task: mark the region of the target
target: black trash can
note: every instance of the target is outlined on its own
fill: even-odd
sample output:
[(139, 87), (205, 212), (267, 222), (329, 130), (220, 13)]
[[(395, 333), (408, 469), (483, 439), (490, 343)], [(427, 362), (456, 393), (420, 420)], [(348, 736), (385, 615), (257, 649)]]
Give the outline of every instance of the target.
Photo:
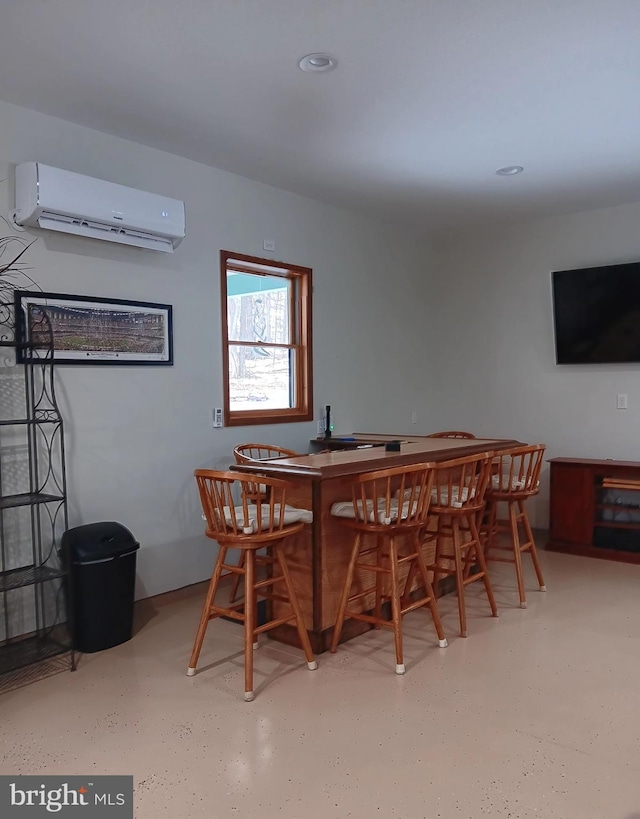
[(128, 529), (116, 522), (100, 522), (76, 527), (66, 531), (62, 537), (61, 548), (69, 570), (70, 592), (68, 599), (70, 608), (69, 618), (74, 638), (74, 648), (85, 653), (91, 653), (118, 645), (132, 638), (132, 629), (136, 563), (136, 554), (139, 544)]

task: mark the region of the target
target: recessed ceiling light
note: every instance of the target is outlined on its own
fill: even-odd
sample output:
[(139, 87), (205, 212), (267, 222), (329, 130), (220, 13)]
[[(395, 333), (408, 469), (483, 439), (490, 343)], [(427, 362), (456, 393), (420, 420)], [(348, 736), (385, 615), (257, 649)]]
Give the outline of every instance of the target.
[(523, 166), (516, 165), (512, 165), (499, 168), (494, 172), (498, 175), (503, 176), (509, 176), (518, 174), (523, 172), (524, 169)]
[(304, 56), (299, 62), (299, 68), (306, 72), (325, 72), (333, 70), (337, 65), (337, 59), (328, 54), (322, 53), (314, 53)]

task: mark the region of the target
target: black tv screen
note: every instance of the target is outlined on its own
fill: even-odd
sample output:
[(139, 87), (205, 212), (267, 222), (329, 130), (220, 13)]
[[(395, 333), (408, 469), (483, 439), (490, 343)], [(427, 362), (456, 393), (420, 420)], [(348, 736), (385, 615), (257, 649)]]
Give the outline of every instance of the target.
[(610, 363), (640, 362), (640, 262), (633, 263), (564, 271), (555, 271), (552, 275), (553, 301), (557, 364)]

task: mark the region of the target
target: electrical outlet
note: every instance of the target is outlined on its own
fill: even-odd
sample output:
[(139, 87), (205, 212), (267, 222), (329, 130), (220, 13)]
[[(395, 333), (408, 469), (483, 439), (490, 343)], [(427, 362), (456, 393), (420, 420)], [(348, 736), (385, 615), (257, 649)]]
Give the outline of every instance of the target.
[(628, 398), (627, 394), (617, 394), (617, 409), (621, 410), (624, 409), (626, 410), (628, 407)]
[(266, 239), (263, 242), (263, 249), (266, 251), (271, 252), (275, 252), (275, 241)]
[(416, 425), (418, 418), (417, 410), (412, 410), (411, 415), (411, 423)]
[(324, 424), (324, 420), (318, 420), (317, 423), (317, 435), (319, 436), (323, 436), (325, 432)]
[(222, 408), (213, 408), (213, 428), (223, 428), (223, 412)]

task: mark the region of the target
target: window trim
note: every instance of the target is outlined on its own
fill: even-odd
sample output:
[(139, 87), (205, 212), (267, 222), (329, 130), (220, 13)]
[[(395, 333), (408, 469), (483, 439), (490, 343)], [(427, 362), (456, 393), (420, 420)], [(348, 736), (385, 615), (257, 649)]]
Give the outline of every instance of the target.
[[(262, 424), (303, 422), (313, 420), (312, 337), (312, 269), (288, 263), (221, 250), (220, 255), (221, 305), (222, 317), (222, 353), (224, 426), (240, 426)], [(256, 410), (231, 410), (230, 404), (229, 355), (227, 288), (227, 274), (230, 269), (255, 275), (279, 275), (297, 282), (297, 287), (293, 288), (291, 310), (291, 324), (293, 331), (293, 340), (290, 346), (298, 352), (295, 358), (295, 382), (297, 386), (297, 406), (291, 408)], [(266, 346), (257, 342), (255, 346)]]

